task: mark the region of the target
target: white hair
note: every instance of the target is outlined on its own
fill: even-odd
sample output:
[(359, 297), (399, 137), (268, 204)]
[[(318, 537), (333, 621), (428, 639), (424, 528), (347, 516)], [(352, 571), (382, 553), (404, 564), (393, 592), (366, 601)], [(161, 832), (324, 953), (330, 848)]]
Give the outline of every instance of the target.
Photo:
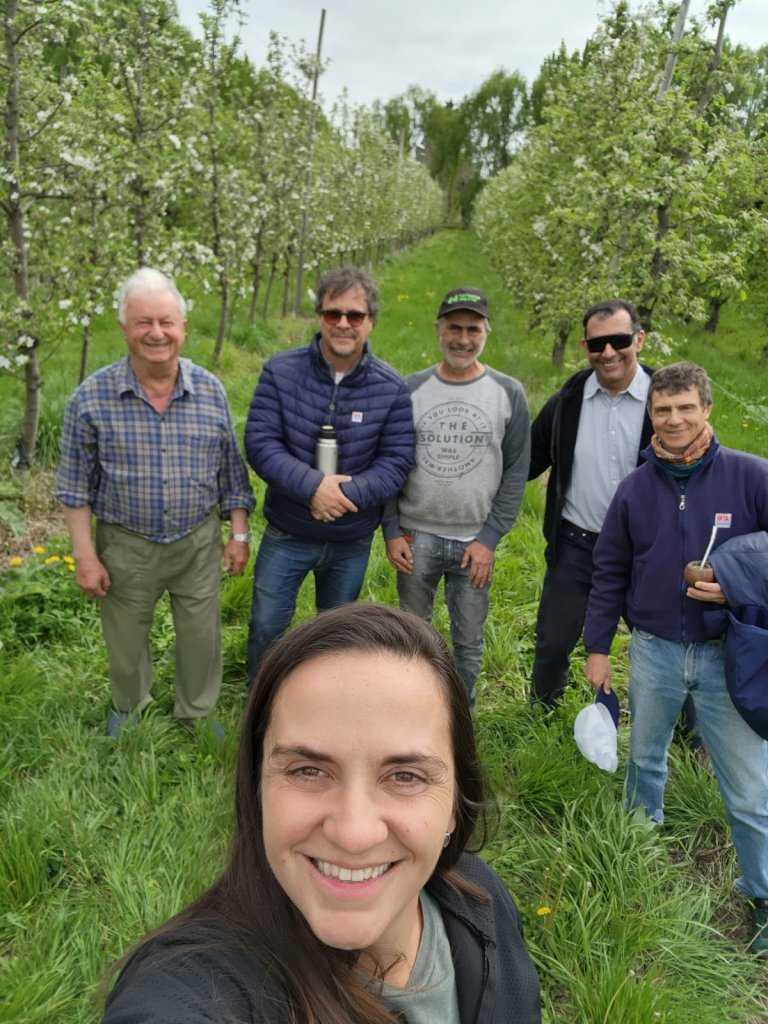
[(155, 268), (147, 267), (141, 267), (124, 280), (117, 293), (118, 319), (120, 324), (125, 325), (125, 309), (128, 298), (135, 293), (157, 293), (168, 292), (173, 296), (177, 304), (180, 315), (185, 319), (187, 311), (187, 305), (172, 279)]

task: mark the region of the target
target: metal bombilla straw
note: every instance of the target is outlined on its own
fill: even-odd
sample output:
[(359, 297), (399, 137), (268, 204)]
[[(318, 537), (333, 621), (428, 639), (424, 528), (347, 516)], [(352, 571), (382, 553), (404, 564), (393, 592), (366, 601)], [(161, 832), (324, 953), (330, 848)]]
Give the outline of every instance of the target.
[(700, 564), (704, 567), (711, 552), (715, 539), (719, 527), (715, 525), (712, 530), (708, 545), (705, 552)]

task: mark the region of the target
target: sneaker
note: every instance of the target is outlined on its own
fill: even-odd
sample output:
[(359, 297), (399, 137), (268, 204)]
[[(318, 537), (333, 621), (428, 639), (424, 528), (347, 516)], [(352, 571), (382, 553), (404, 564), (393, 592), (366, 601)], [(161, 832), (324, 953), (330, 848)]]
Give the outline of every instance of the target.
[(123, 732), (135, 728), (137, 721), (137, 717), (134, 713), (119, 711), (113, 711), (108, 719), (107, 728), (107, 733), (110, 738), (114, 739), (118, 739)]
[(762, 960), (768, 960), (768, 900), (756, 899), (752, 901), (751, 912), (752, 920), (755, 930), (755, 934), (746, 950)]

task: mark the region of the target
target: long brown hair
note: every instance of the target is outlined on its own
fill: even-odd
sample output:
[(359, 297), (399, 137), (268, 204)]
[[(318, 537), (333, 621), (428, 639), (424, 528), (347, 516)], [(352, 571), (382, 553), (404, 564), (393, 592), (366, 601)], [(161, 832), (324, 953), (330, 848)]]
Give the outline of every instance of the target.
[(449, 842), (441, 853), (434, 873), (471, 895), (478, 893), (454, 869), (459, 857), (475, 837), (480, 847), (486, 838), (486, 792), (478, 757), (465, 689), (447, 645), (430, 625), (410, 614), (382, 605), (358, 603), (325, 612), (279, 639), (264, 659), (255, 678), (242, 725), (235, 791), (235, 826), (228, 865), (216, 884), (162, 928), (162, 932), (186, 924), (199, 924), (212, 919), (232, 930), (286, 990), (295, 1024), (391, 1024), (397, 1019), (365, 985), (355, 967), (358, 953), (331, 948), (320, 941), (278, 883), (266, 858), (262, 832), (261, 774), (264, 739), (276, 695), (286, 678), (305, 662), (324, 655), (355, 651), (370, 653), (381, 652), (403, 659), (428, 663), (441, 684), (449, 714), (456, 784), (456, 825)]

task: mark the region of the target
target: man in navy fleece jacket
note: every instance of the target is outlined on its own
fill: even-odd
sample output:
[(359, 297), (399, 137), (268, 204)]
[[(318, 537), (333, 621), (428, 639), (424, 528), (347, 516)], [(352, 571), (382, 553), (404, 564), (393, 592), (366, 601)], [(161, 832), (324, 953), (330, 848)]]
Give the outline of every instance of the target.
[(735, 536), (768, 530), (768, 460), (720, 446), (708, 421), (713, 403), (706, 371), (691, 363), (679, 363), (654, 373), (649, 389), (649, 411), (655, 433), (644, 455), (647, 462), (623, 480), (609, 509), (594, 554), (595, 567), (583, 641), (589, 654), (585, 670), (593, 687), (611, 689), (610, 647), (625, 598), (633, 629), (630, 651), (629, 702), (632, 724), (626, 779), (628, 811), (641, 807), (654, 822), (663, 822), (663, 796), (667, 773), (667, 752), (675, 722), (687, 695), (692, 694), (700, 727), (719, 784), (741, 870), (734, 887), (751, 900), (755, 932), (750, 947), (755, 955), (768, 960), (768, 745), (747, 724), (733, 706), (726, 687), (723, 637), (711, 639), (704, 609), (724, 605), (725, 597), (718, 582), (684, 583), (685, 564), (702, 559), (716, 525), (715, 545)]

